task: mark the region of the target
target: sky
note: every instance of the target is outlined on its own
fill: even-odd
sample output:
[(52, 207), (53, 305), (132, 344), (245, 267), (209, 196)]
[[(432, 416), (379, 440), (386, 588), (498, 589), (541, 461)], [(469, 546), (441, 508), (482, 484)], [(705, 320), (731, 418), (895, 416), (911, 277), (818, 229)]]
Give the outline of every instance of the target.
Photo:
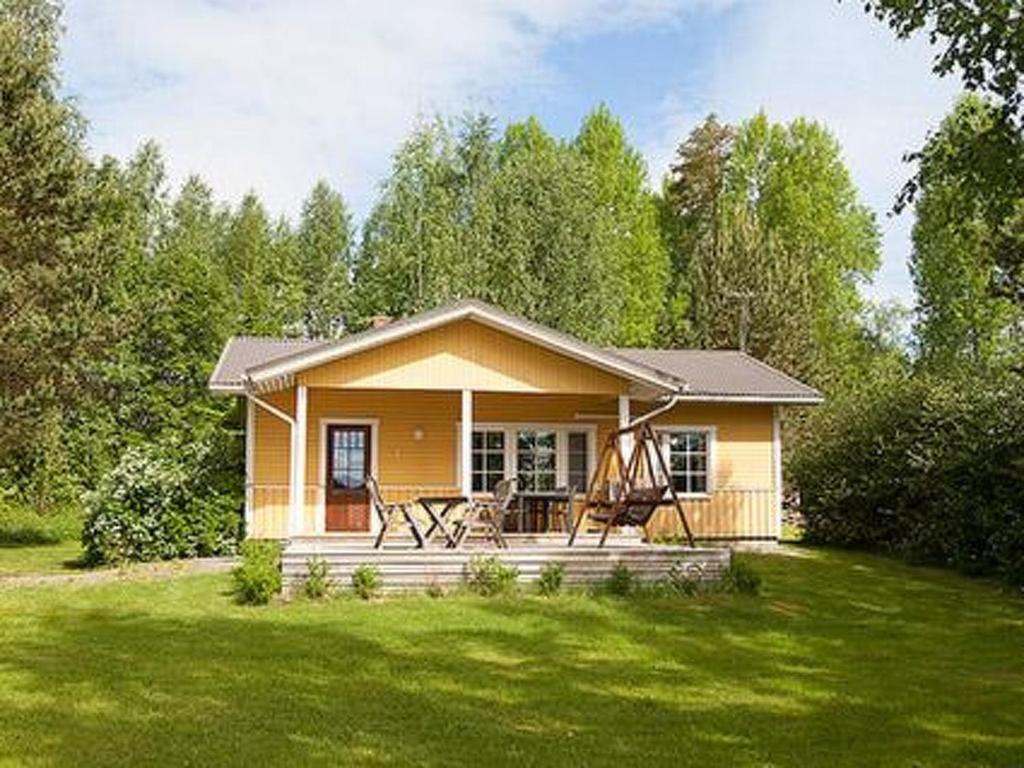
[(908, 264), (911, 215), (888, 216), (892, 201), (911, 170), (901, 160), (949, 110), (958, 91), (956, 81), (937, 79), (930, 71), (932, 52), (924, 39), (897, 41), (885, 25), (864, 14), (860, 0), (477, 0), (372, 0), (67, 0), (62, 68), (65, 89), (89, 120), (93, 151), (128, 158), (143, 141), (155, 139), (163, 150), (173, 184), (197, 172), (228, 202), (254, 189), (272, 212), (294, 217), (315, 181), (322, 177), (343, 193), (358, 221), (370, 210), (397, 146), (423, 116), (485, 111), (502, 123), (536, 115), (551, 132), (568, 138), (595, 104), (607, 102), (647, 160), (652, 185), (658, 186), (678, 143), (710, 111), (733, 123), (763, 109), (773, 121), (787, 121), (801, 115), (824, 122), (838, 138), (863, 202), (875, 210), (882, 234), (883, 265), (866, 294), (878, 300), (913, 301)]

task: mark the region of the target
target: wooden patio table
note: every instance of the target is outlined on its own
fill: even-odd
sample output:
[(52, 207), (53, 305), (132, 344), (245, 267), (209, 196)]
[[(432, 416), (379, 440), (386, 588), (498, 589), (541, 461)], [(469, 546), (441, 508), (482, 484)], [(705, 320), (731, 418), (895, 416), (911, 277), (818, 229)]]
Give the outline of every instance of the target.
[[(429, 527), (424, 534), (424, 541), (421, 547), (430, 541), (438, 530), (442, 533), (446, 541), (446, 547), (454, 549), (457, 545), (456, 540), (447, 527), (445, 523), (446, 518), (454, 508), (468, 501), (467, 497), (459, 495), (451, 496), (422, 496), (417, 498), (417, 502), (424, 510), (431, 522)], [(436, 506), (441, 506), (440, 512), (434, 510)]]
[(551, 525), (551, 514), (552, 506), (558, 504), (564, 504), (566, 509), (566, 532), (571, 532), (572, 526), (574, 489), (567, 489), (563, 488), (549, 491), (526, 491), (515, 494), (518, 512), (518, 530), (521, 534), (525, 529), (524, 523), (527, 505), (539, 504), (542, 508), (544, 520), (543, 532), (549, 532)]

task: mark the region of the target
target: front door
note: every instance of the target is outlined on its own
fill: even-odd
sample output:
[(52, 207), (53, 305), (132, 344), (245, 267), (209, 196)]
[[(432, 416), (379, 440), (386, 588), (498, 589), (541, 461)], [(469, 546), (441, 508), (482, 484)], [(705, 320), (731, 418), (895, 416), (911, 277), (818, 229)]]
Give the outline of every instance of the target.
[(328, 425), (327, 430), (325, 525), (327, 531), (368, 531), (370, 527), (370, 504), (366, 480), (371, 468), (371, 427), (366, 425)]

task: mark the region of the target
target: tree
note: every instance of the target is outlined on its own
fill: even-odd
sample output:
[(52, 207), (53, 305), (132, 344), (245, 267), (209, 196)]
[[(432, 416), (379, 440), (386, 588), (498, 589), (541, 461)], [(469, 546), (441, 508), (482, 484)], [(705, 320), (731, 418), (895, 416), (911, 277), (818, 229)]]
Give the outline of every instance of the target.
[(872, 212), (858, 201), (857, 191), (842, 160), (840, 145), (825, 127), (818, 123), (800, 118), (785, 126), (770, 123), (763, 113), (739, 127), (726, 183), (731, 205), (746, 202), (755, 208), (759, 226), (776, 238), (781, 249), (807, 267), (808, 290), (811, 296), (811, 333), (815, 354), (806, 362), (804, 371), (822, 385), (842, 378), (858, 335), (857, 319), (862, 307), (858, 284), (867, 281), (880, 264), (879, 236)]
[(935, 56), (933, 71), (941, 77), (958, 73), (968, 91), (978, 91), (993, 98), (1004, 107), (1004, 114), (1019, 114), (1024, 104), (1024, 13), (1018, 0), (867, 0), (864, 4), (866, 10), (888, 25), (903, 40), (926, 28), (931, 45), (944, 45), (943, 50)]
[(60, 441), (46, 438), (60, 428), (61, 412), (70, 407), (83, 383), (88, 360), (103, 351), (113, 333), (109, 315), (110, 270), (118, 251), (99, 209), (114, 176), (92, 166), (84, 149), (84, 122), (70, 102), (58, 96), (59, 6), (43, 0), (5, 0), (0, 6), (0, 350), (0, 472), (8, 476), (4, 482), (19, 484), (39, 470), (41, 446)]
[(234, 288), (232, 299), (236, 311), (233, 326), (237, 332), (258, 335), (302, 335), (302, 287), (300, 279), (296, 243), (285, 221), (272, 223), (256, 195), (250, 192), (246, 195), (230, 218), (220, 257), (229, 282)]
[(820, 124), (800, 119), (788, 125), (771, 124), (762, 113), (731, 131), (710, 116), (681, 146), (667, 186), (667, 203), (676, 214), (676, 269), (686, 270), (677, 280), (689, 289), (689, 339), (701, 347), (737, 347), (742, 340), (753, 354), (824, 387), (845, 376), (860, 338), (858, 319), (862, 306), (857, 283), (869, 277), (878, 264), (878, 234), (871, 214), (859, 201), (835, 140)]
[(641, 154), (629, 144), (622, 125), (605, 105), (601, 105), (585, 118), (575, 141), (575, 146), (592, 169), (597, 189), (597, 204), (603, 227), (601, 235), (610, 263), (609, 270), (617, 279), (617, 288), (621, 298), (619, 327), (614, 340), (622, 345), (645, 345), (653, 343), (657, 324), (662, 313), (669, 268), (667, 251), (660, 232), (657, 205), (647, 188), (647, 169)]
[(1024, 144), (1018, 135), (1018, 149), (1004, 154), (1019, 158), (1019, 168), (1007, 167), (1003, 184), (991, 188), (965, 182), (959, 160), (964, 146), (973, 144), (977, 136), (993, 130), (999, 119), (999, 109), (976, 95), (963, 97), (923, 149), (919, 177), (923, 183), (916, 201), (911, 268), (918, 296), (916, 331), (922, 364), (928, 369), (942, 371), (964, 366), (984, 370), (1018, 358), (1024, 348), (1024, 309), (1004, 296), (995, 295), (991, 287), (999, 280), (998, 255), (1016, 234), (1004, 228), (1003, 223), (1014, 215), (1014, 207), (1024, 214)]
[[(905, 159), (918, 164), (918, 172), (905, 184), (894, 205), (897, 212), (913, 204), (917, 194), (930, 184), (924, 173), (934, 173), (937, 165), (943, 166), (942, 175), (960, 177), (961, 183), (1003, 198), (1005, 205), (989, 205), (987, 214), (998, 242), (994, 252), (996, 270), (989, 289), (1024, 306), (1024, 160), (1021, 152), (1024, 108), (1024, 13), (1019, 0), (867, 0), (864, 8), (886, 23), (903, 39), (926, 28), (931, 44), (942, 46), (934, 61), (933, 70), (939, 77), (958, 74), (966, 89), (986, 97), (992, 109), (984, 130), (971, 131), (970, 140), (950, 144), (929, 136), (924, 150), (909, 153)], [(936, 147), (942, 147), (943, 158), (934, 158)]]
[(298, 232), (298, 265), (303, 291), (303, 322), (305, 334), (310, 337), (331, 337), (342, 331), (345, 326), (344, 317), (349, 304), (351, 257), (353, 235), (351, 218), (341, 195), (331, 189), (325, 181), (319, 181), (315, 186), (304, 204)]
[(501, 269), (495, 270), (494, 286), (503, 285), (507, 288), (503, 305), (511, 310), (596, 343), (613, 343), (620, 331), (623, 277), (616, 272), (618, 265), (611, 256), (597, 178), (591, 165), (575, 150), (549, 135), (535, 118), (508, 126), (500, 144), (496, 192), (498, 216), (496, 227), (496, 249), (502, 256)]
[(392, 171), (382, 188), (381, 196), (365, 223), (356, 273), (359, 309), (363, 319), (376, 314), (399, 316), (422, 310), (451, 299), (460, 292), (452, 283), (453, 265), (457, 260), (458, 226), (456, 212), (456, 154), (450, 125), (437, 119), (419, 126), (395, 153)]
[(716, 334), (709, 331), (716, 309), (714, 305), (717, 295), (705, 284), (694, 286), (690, 280), (707, 276), (706, 266), (698, 263), (702, 256), (718, 253), (726, 168), (736, 130), (719, 122), (715, 114), (710, 114), (680, 145), (664, 185), (662, 226), (671, 245), (672, 272), (663, 327), (669, 343), (677, 345), (696, 343), (708, 346)]
[(666, 258), (657, 227), (657, 210), (644, 188), (645, 172), (638, 154), (627, 145), (618, 122), (605, 110), (597, 110), (572, 144), (554, 139), (534, 118), (508, 126), (499, 140), (494, 137), (493, 121), (486, 116), (468, 117), (456, 124), (439, 120), (421, 125), (396, 153), (393, 170), (366, 224), (356, 271), (356, 293), (363, 322), (372, 314), (404, 315), (460, 298), (477, 297), (600, 343), (645, 343), (650, 340), (663, 296)]

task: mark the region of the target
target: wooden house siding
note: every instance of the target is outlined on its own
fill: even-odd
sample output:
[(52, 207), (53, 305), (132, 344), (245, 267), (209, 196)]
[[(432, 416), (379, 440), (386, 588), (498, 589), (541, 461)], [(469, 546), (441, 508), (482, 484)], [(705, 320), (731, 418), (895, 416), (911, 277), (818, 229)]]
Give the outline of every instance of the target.
[(628, 383), (619, 377), (474, 321), (460, 321), (399, 340), (298, 374), (297, 381), (310, 387), (359, 389), (435, 390), (458, 391), (463, 389), (496, 392), (587, 394), (600, 393), (615, 395), (628, 391)]

